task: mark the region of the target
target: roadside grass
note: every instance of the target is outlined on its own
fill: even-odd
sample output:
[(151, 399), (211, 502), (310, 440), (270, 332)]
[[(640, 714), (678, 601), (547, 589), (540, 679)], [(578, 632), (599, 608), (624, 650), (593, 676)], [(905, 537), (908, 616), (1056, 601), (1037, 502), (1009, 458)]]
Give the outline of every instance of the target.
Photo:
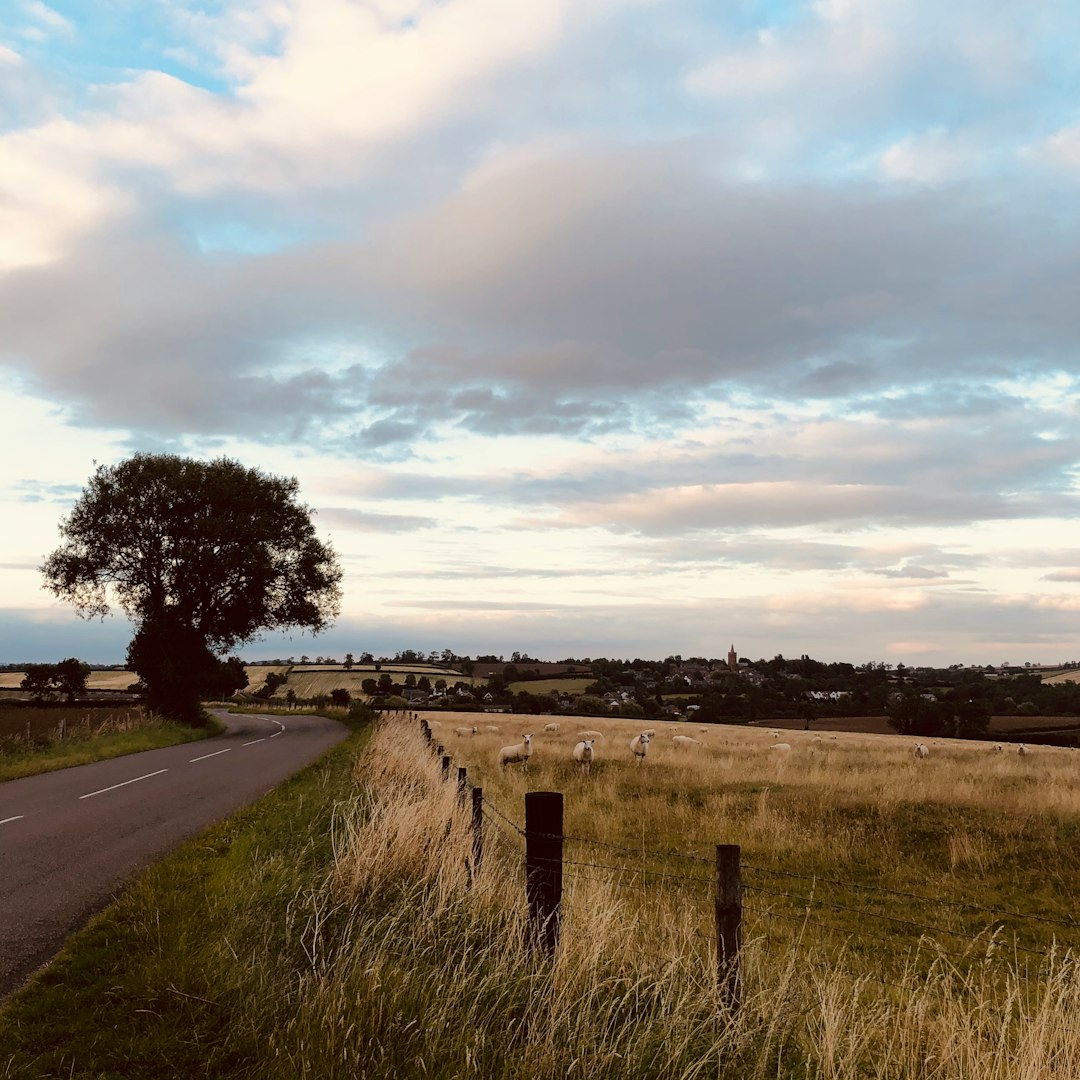
[(348, 924), (342, 913), (327, 906), (319, 888), (333, 865), (335, 808), (352, 797), (352, 765), (368, 737), (367, 728), (359, 728), (343, 743), (249, 808), (200, 835), (143, 875), (111, 906), (71, 939), (58, 958), (0, 1008), (0, 1078), (111, 1080), (115, 1078), (262, 1078), (275, 1033), (291, 1024), (295, 1009)]
[(204, 727), (196, 728), (166, 720), (137, 708), (124, 710), (98, 709), (73, 706), (69, 709), (0, 709), (0, 782), (90, 763), (138, 752), (205, 739), (221, 733), (224, 728), (210, 717)]

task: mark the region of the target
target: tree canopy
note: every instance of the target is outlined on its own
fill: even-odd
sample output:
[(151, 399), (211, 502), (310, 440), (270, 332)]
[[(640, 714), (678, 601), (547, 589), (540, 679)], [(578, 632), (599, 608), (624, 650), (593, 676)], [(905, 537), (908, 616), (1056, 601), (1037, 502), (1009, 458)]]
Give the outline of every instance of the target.
[(72, 701), (85, 690), (90, 667), (76, 658), (68, 658), (56, 664), (28, 664), (21, 684), (21, 689), (30, 692), (35, 700), (45, 700), (55, 693), (63, 693), (68, 701)]
[[(42, 565), (46, 589), (74, 604), (81, 616), (104, 616), (116, 602), (138, 626), (128, 657), (147, 688), (153, 704), (172, 714), (190, 712), (191, 699), (221, 683), (217, 656), (265, 631), (297, 626), (316, 632), (325, 629), (339, 612), (341, 571), (331, 547), (317, 539), (309, 508), (298, 502), (297, 480), (269, 475), (226, 458), (203, 462), (168, 454), (141, 453), (114, 466), (99, 466), (60, 529), (63, 543)], [(185, 692), (184, 669), (192, 686)]]

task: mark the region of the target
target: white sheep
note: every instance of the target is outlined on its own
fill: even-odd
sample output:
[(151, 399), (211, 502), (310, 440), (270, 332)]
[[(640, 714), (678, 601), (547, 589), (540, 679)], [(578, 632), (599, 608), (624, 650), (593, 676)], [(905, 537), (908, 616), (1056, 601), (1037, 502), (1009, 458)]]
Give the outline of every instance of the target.
[(680, 734), (672, 735), (673, 746), (677, 748), (684, 747), (688, 748), (702, 745), (701, 741), (692, 737)]
[(773, 744), (769, 748), (770, 751), (776, 751), (782, 754), (790, 753), (792, 746), (788, 743), (782, 743), (778, 742)]
[(1030, 754), (1030, 749), (1024, 743), (1019, 744), (1017, 749), (1017, 753), (1022, 756)]
[(915, 745), (913, 752), (914, 759), (926, 759), (929, 755), (929, 747), (924, 743), (920, 742)]
[(707, 734), (709, 729), (707, 727), (701, 726), (703, 727), (699, 727), (699, 733)]
[(475, 735), (477, 732), (477, 728), (475, 725), (470, 727), (456, 727), (453, 729), (455, 734), (459, 736), (467, 737)]
[(816, 744), (819, 744), (823, 741), (821, 735), (815, 735), (811, 741)]
[(560, 729), (560, 725), (556, 722), (552, 722), (545, 725), (543, 731), (551, 733), (558, 733)]
[(523, 771), (527, 771), (528, 761), (532, 751), (532, 734), (525, 734), (520, 743), (502, 747), (499, 752), (499, 763), (501, 767), (522, 761)]
[(777, 729), (770, 732), (770, 736), (777, 740), (780, 736), (780, 733)]
[(651, 736), (649, 731), (643, 731), (632, 739), (629, 744), (630, 749), (635, 756), (639, 767), (646, 755)]
[(991, 752), (996, 754), (999, 753), (1003, 753), (1004, 749), (1002, 744), (996, 742), (991, 748)]
[(573, 759), (579, 764), (584, 775), (589, 775), (591, 770), (591, 764), (595, 758), (594, 743), (592, 739), (587, 739), (577, 743), (573, 751)]
[(601, 732), (593, 730), (586, 730), (578, 732), (579, 739), (590, 739), (594, 741), (603, 740), (607, 737)]
[(498, 726), (492, 725), (487, 725), (484, 730), (489, 733), (499, 733), (500, 729)]

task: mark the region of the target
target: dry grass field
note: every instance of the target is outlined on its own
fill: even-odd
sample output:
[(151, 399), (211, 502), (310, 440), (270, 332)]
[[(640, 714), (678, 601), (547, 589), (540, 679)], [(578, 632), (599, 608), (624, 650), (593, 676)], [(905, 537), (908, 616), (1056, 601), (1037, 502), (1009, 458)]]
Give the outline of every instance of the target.
[[(1080, 757), (1075, 751), (1039, 747), (1029, 756), (993, 753), (990, 743), (930, 741), (930, 757), (917, 761), (903, 736), (782, 732), (790, 751), (773, 751), (770, 730), (660, 723), (644, 765), (636, 766), (626, 745), (641, 723), (594, 718), (561, 719), (559, 733), (543, 733), (545, 717), (464, 714), (440, 716), (436, 737), (485, 791), (487, 848), (480, 876), (468, 886), (469, 819), (419, 738), (415, 718), (386, 722), (357, 766), (362, 799), (341, 820), (337, 869), (324, 904), (353, 910), (352, 954), (319, 973), (293, 1018), (294, 1034), (329, 1032), (325, 1061), (345, 1051), (332, 1032), (345, 1030), (366, 1047), (372, 1077), (420, 1067), (426, 1075), (669, 1077), (796, 1078), (803, 1080), (1074, 1080), (1080, 1073), (1080, 975), (1070, 949), (1080, 947), (1080, 923), (1072, 918), (1080, 892)], [(524, 948), (521, 823), (528, 789), (565, 792), (567, 845), (562, 939), (554, 962), (541, 962)], [(715, 843), (741, 845), (746, 886), (742, 1009), (729, 1015), (715, 992), (711, 866)], [(530, 769), (497, 766), (497, 750), (527, 731), (536, 733)], [(604, 732), (591, 776), (581, 776), (570, 751), (585, 727)], [(702, 747), (674, 748), (675, 732), (702, 739)], [(408, 1016), (424, 1041), (388, 1021)], [(452, 727), (476, 723), (478, 736), (457, 736)]]
[[(110, 670), (108, 671), (94, 671), (89, 674), (87, 681), (87, 688), (93, 690), (103, 690), (126, 691), (131, 684), (137, 681), (138, 676), (127, 670)], [(24, 677), (25, 672), (5, 672), (0, 674), (0, 689), (18, 689)]]
[(1072, 669), (1043, 677), (1042, 681), (1049, 684), (1067, 682), (1076, 682), (1080, 681), (1080, 670)]
[(267, 678), (271, 673), (279, 675), (290, 671), (289, 665), (245, 665), (244, 670), (248, 678), (248, 685), (244, 690), (249, 693), (254, 693), (264, 686)]

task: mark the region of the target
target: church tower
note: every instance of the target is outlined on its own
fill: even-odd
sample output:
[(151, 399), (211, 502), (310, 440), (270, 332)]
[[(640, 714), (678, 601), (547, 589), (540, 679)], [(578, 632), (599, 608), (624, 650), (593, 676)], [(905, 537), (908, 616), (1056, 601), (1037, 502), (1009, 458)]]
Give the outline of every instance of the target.
[(738, 658), (732, 643), (727, 656), (727, 663), (730, 670), (736, 671), (738, 667)]

